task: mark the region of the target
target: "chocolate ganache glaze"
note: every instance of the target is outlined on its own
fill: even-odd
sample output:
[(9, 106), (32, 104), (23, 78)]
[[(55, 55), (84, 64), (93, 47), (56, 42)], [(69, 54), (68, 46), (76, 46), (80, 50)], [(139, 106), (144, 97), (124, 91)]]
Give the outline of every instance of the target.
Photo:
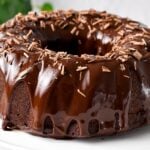
[(39, 13), (31, 12), (27, 15), (18, 14), (17, 16), (0, 26), (0, 110), (3, 121), (3, 129), (8, 130), (19, 129), (30, 133), (47, 137), (64, 138), (78, 138), (109, 135), (127, 131), (134, 128), (150, 124), (150, 61), (150, 29), (144, 25), (126, 18), (122, 18), (105, 12), (99, 12), (94, 10), (80, 11), (69, 10), (65, 11), (43, 12)]

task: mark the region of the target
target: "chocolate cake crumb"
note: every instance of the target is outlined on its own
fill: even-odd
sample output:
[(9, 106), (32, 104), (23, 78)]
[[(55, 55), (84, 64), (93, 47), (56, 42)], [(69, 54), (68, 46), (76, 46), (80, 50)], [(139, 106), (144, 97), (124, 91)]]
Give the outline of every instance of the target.
[(80, 134), (80, 128), (77, 121), (76, 120), (72, 120), (69, 125), (67, 129), (67, 135), (71, 137), (78, 137)]

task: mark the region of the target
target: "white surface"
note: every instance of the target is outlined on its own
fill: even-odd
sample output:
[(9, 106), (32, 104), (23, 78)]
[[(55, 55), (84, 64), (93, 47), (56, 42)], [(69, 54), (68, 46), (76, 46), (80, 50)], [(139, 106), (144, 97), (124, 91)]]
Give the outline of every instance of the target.
[(89, 139), (71, 140), (62, 140), (38, 137), (25, 133), (18, 131), (2, 131), (0, 128), (0, 150), (51, 150), (49, 149), (56, 150), (85, 150), (83, 149), (90, 150), (150, 150), (150, 125), (149, 127), (145, 127), (141, 129), (137, 129), (133, 131), (127, 133), (123, 135), (119, 135), (105, 138), (106, 139), (96, 138)]
[[(114, 136), (116, 137), (110, 137), (103, 140), (99, 138), (79, 140), (59, 140), (42, 138), (30, 135), (22, 132), (16, 131), (9, 132), (3, 131), (0, 128), (0, 150), (51, 150), (49, 149), (56, 150), (85, 150), (83, 149), (92, 150), (150, 150), (150, 127), (143, 127), (145, 128), (135, 130), (128, 133), (124, 135)], [(98, 10), (106, 10), (110, 12), (115, 13), (121, 16), (129, 17), (142, 22), (148, 25), (150, 25), (150, 15), (149, 11), (150, 7), (150, 0), (45, 0), (46, 1), (51, 1), (54, 5), (56, 9), (68, 9), (72, 8), (77, 9), (83, 9), (94, 8)], [(44, 1), (44, 0), (33, 0), (33, 4), (36, 8), (40, 3)]]
[(117, 14), (121, 16), (128, 17), (139, 21), (145, 24), (150, 25), (150, 12), (149, 14), (150, 8), (150, 0), (32, 0), (33, 2), (33, 6), (36, 7), (40, 4), (47, 1), (51, 2), (54, 6), (55, 9), (71, 9), (71, 8), (79, 10), (80, 9), (86, 9), (93, 8), (101, 11), (106, 10), (109, 12)]

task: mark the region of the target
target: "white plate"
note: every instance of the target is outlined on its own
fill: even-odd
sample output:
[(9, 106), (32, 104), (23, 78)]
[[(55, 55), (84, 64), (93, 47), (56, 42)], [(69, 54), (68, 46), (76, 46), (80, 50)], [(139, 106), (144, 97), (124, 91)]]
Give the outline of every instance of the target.
[(74, 140), (59, 140), (48, 138), (44, 138), (35, 136), (19, 131), (4, 131), (0, 128), (0, 150), (51, 150), (79, 150), (85, 150), (83, 149), (92, 150), (96, 149), (99, 150), (150, 150), (150, 126), (146, 127), (144, 127), (140, 129), (137, 129), (133, 131), (131, 131), (123, 135), (114, 136), (103, 139), (99, 138), (86, 139)]

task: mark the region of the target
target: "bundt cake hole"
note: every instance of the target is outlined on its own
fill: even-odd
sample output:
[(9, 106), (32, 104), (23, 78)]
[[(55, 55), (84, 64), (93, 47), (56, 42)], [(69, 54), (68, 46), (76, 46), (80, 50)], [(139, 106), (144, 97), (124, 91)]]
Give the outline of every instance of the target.
[(67, 135), (70, 137), (76, 137), (80, 136), (80, 128), (78, 122), (76, 120), (72, 120), (69, 124), (69, 125), (67, 129)]
[(45, 29), (44, 31), (40, 29), (39, 29), (38, 34), (36, 30), (35, 33), (37, 34), (36, 38), (37, 41), (41, 41), (41, 46), (42, 48), (46, 48), (53, 51), (58, 52), (63, 51), (69, 53), (67, 54), (77, 55), (79, 56), (83, 54), (99, 55), (103, 55), (109, 51), (111, 50), (112, 46), (110, 43), (102, 43), (102, 39), (94, 39), (93, 37), (88, 39), (85, 35), (83, 35), (80, 37), (73, 35), (68, 32), (69, 33), (62, 33), (65, 31), (60, 31), (59, 30), (60, 34), (57, 33), (57, 31), (52, 32), (54, 33), (49, 33), (49, 29)]
[(99, 131), (99, 121), (97, 119), (93, 119), (89, 121), (88, 127), (88, 131), (90, 135), (93, 135), (98, 133)]
[(52, 134), (53, 132), (53, 130), (54, 126), (50, 116), (47, 116), (44, 121), (43, 128), (43, 133), (46, 134)]
[(52, 50), (56, 52), (63, 51), (69, 53), (67, 54), (80, 55), (80, 51), (78, 49), (78, 40), (76, 39), (70, 39), (69, 41), (61, 39), (57, 39), (53, 40), (49, 40), (42, 42), (42, 47), (48, 47), (46, 48)]
[(107, 51), (109, 46), (110, 49), (108, 50), (111, 50), (110, 46), (106, 45), (102, 45), (100, 46), (97, 41), (92, 41), (94, 40), (90, 41), (85, 41), (84, 39), (83, 44), (80, 39), (74, 38), (72, 38), (67, 40), (65, 39), (59, 39), (43, 41), (42, 44), (42, 48), (46, 48), (45, 47), (50, 50), (52, 50), (56, 52), (63, 51), (69, 53), (67, 54), (77, 55), (79, 56), (83, 54), (100, 55), (104, 55)]

